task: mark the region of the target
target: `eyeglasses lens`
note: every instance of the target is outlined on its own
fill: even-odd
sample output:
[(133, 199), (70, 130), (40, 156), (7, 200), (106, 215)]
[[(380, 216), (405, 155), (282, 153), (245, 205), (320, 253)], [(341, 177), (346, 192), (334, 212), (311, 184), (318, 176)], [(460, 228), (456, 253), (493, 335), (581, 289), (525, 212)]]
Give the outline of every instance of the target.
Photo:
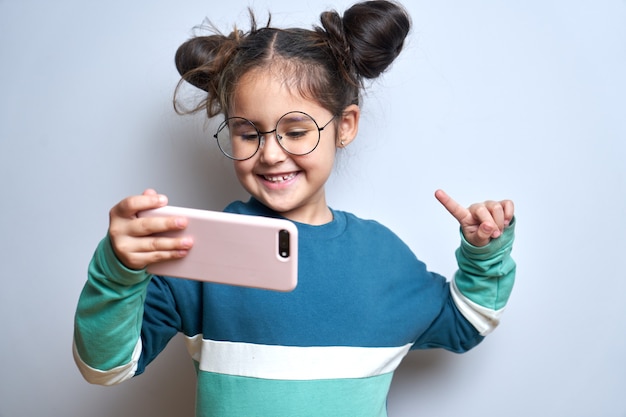
[[(273, 131), (260, 133), (253, 123), (245, 118), (234, 117), (226, 120), (221, 124), (215, 137), (222, 152), (231, 159), (240, 160), (250, 159), (259, 149), (261, 136), (267, 138)], [(314, 120), (306, 114), (301, 112), (291, 112), (284, 115), (278, 122), (275, 129), (276, 138), (283, 149), (287, 152), (294, 155), (304, 155), (310, 153), (316, 148), (320, 138), (320, 129)]]
[(303, 113), (295, 112), (287, 114), (280, 119), (276, 127), (277, 136), (282, 147), (289, 153), (296, 155), (302, 155), (307, 154), (314, 150), (319, 141), (320, 133), (316, 122), (309, 116)]
[(224, 154), (230, 158), (237, 160), (244, 160), (249, 158), (255, 154), (259, 146), (259, 133), (255, 126), (249, 120), (242, 118), (234, 117), (226, 120), (221, 124), (216, 135), (217, 142), (220, 149)]

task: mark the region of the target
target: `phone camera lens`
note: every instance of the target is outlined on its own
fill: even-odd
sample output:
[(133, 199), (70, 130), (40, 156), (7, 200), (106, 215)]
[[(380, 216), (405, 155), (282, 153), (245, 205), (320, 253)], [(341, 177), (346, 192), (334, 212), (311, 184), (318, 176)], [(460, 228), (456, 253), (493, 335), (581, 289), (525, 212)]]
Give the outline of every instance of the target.
[(279, 231), (279, 242), (278, 247), (279, 255), (284, 258), (288, 258), (290, 254), (290, 235), (288, 231), (283, 229)]

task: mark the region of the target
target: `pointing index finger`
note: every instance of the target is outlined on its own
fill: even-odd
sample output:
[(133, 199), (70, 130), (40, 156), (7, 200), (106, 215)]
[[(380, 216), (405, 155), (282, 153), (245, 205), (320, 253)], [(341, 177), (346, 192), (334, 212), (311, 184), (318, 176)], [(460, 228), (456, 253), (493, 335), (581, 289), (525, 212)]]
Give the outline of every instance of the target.
[(435, 192), (435, 196), (437, 199), (457, 221), (461, 222), (462, 220), (466, 218), (469, 213), (467, 209), (459, 204), (446, 193), (440, 189)]

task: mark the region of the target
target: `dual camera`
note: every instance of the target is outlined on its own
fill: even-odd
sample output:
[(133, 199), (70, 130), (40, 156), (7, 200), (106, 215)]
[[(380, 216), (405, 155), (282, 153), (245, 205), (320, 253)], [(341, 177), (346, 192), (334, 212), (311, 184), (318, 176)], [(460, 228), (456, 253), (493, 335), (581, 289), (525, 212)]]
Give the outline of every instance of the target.
[(284, 258), (288, 258), (290, 255), (290, 235), (289, 231), (283, 229), (278, 232), (278, 252), (280, 257)]

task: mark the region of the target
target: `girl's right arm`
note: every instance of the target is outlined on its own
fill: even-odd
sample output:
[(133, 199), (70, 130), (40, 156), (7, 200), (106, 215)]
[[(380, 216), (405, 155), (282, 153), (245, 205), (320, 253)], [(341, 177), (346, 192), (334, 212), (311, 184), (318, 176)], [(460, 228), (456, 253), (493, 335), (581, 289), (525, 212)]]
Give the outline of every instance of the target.
[(96, 250), (89, 267), (88, 278), (80, 297), (75, 317), (74, 356), (80, 371), (90, 383), (109, 385), (121, 382), (134, 376), (142, 350), (141, 331), (145, 294), (151, 276), (144, 268), (151, 263), (185, 256), (193, 241), (187, 238), (166, 238), (153, 236), (153, 234), (170, 230), (185, 229), (187, 222), (185, 218), (137, 218), (137, 212), (167, 205), (167, 198), (151, 190), (147, 190), (140, 196), (127, 197), (111, 209), (109, 231)]

